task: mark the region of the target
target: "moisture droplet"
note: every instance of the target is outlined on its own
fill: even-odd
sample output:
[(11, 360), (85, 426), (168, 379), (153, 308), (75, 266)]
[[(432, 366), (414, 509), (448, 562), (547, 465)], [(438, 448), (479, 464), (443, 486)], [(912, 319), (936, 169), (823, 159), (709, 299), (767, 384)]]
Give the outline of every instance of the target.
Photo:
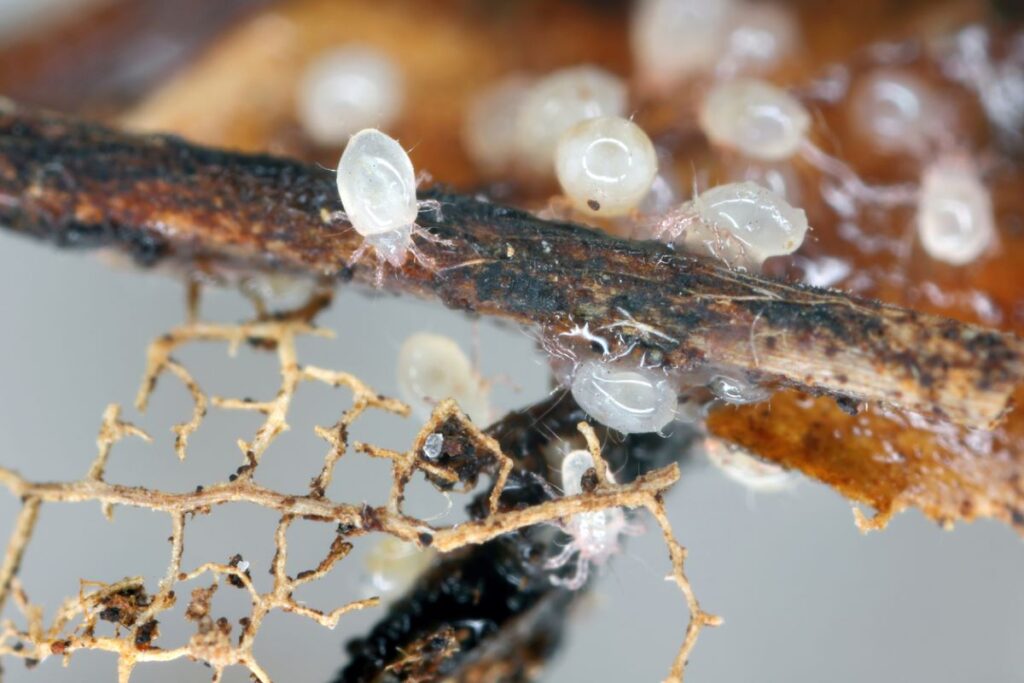
[(722, 375), (715, 375), (708, 384), (709, 390), (718, 398), (729, 403), (739, 405), (760, 402), (770, 397), (770, 392), (755, 384), (739, 378)]
[(435, 460), (441, 455), (444, 441), (442, 434), (436, 432), (431, 434), (426, 438), (422, 449), (424, 454), (428, 459)]

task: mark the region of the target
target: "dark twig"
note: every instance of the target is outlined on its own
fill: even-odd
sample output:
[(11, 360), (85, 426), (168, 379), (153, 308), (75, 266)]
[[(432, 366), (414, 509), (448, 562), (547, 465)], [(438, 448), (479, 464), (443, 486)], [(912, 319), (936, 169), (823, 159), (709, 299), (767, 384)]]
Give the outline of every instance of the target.
[[(539, 326), (547, 338), (572, 355), (599, 351), (614, 356), (627, 353), (682, 370), (708, 364), (806, 390), (886, 403), (973, 426), (990, 426), (1005, 413), (1009, 394), (1024, 374), (1023, 345), (1017, 337), (846, 295), (737, 273), (708, 261), (685, 256), (660, 243), (625, 241), (572, 224), (551, 222), (479, 199), (433, 191), (426, 194), (443, 202), (444, 219), (422, 214), (421, 223), (448, 243), (419, 244), (436, 266), (430, 269), (410, 258), (401, 269), (386, 269), (388, 288), (437, 298), (452, 307)], [(368, 259), (352, 269), (345, 267), (362, 238), (330, 215), (341, 208), (330, 171), (280, 158), (239, 154), (191, 145), (174, 137), (134, 137), (93, 124), (0, 102), (0, 225), (65, 246), (118, 245), (146, 264), (172, 257), (195, 266), (293, 272), (373, 282), (375, 263)]]
[[(403, 680), (432, 680), (448, 677), (465, 680), (527, 680), (530, 671), (546, 663), (560, 643), (571, 605), (585, 592), (567, 590), (552, 583), (550, 570), (544, 568), (544, 560), (556, 553), (562, 541), (548, 525), (523, 529), (443, 556), (415, 582), (415, 586), (391, 606), (365, 635), (348, 643), (350, 662), (334, 679), (335, 683), (365, 683), (386, 679), (386, 671)], [(543, 454), (579, 439), (578, 423), (587, 416), (568, 395), (561, 391), (522, 411), (510, 413), (487, 430), (516, 464), (500, 499), (502, 511), (533, 506), (549, 499), (558, 476)], [(624, 483), (686, 457), (696, 432), (680, 427), (667, 439), (655, 434), (633, 435), (619, 442), (608, 439), (602, 455)], [(469, 509), (473, 520), (487, 516), (489, 495), (482, 494)], [(484, 672), (501, 672), (501, 676), (485, 676)]]

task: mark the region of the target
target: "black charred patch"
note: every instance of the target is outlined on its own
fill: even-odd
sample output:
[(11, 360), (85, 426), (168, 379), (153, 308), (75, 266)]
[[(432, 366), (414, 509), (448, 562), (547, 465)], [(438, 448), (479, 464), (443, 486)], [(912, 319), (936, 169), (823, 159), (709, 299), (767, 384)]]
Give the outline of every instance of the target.
[(158, 622), (155, 620), (149, 620), (136, 630), (134, 640), (136, 647), (143, 648), (149, 647), (158, 634)]

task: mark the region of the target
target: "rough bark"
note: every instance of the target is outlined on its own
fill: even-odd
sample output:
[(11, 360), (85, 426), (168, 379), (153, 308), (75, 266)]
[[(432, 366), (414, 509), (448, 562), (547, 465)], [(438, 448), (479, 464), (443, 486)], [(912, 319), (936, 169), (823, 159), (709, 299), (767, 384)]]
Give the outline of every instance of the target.
[[(708, 366), (745, 371), (753, 378), (818, 393), (883, 403), (968, 425), (986, 427), (999, 420), (1024, 370), (1022, 341), (1015, 336), (830, 291), (790, 284), (731, 271), (710, 261), (686, 256), (661, 243), (623, 240), (573, 224), (548, 221), (474, 197), (456, 195), (433, 189), (422, 195), (442, 202), (444, 218), (421, 212), (421, 225), (444, 242), (417, 241), (430, 266), (410, 257), (401, 268), (384, 267), (387, 288), (438, 299), (450, 307), (538, 326), (547, 339), (571, 355), (601, 351), (610, 357), (627, 353), (683, 371)], [(363, 240), (332, 213), (341, 209), (330, 170), (266, 155), (246, 155), (192, 145), (176, 137), (132, 137), (95, 124), (0, 103), (0, 225), (65, 246), (121, 246), (146, 265), (173, 258), (197, 268), (233, 267), (374, 282), (377, 265), (372, 252), (352, 267), (347, 265)]]

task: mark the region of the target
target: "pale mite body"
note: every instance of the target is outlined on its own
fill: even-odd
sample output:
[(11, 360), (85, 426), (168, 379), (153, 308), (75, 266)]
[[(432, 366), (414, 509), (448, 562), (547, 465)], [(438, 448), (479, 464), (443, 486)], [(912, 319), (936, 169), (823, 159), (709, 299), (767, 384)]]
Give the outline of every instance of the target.
[(995, 240), (996, 232), (991, 195), (980, 179), (977, 170), (967, 159), (949, 157), (938, 159), (925, 169), (922, 180), (916, 220), (918, 237), (926, 253), (933, 258), (957, 266), (967, 265), (981, 256)]
[[(755, 180), (791, 202), (800, 201), (800, 181), (792, 162), (798, 158), (824, 175), (821, 195), (836, 211), (845, 214), (856, 211), (859, 203), (891, 205), (912, 202), (916, 192), (906, 187), (873, 187), (864, 182), (850, 166), (816, 146), (810, 139), (811, 115), (803, 104), (784, 90), (762, 80), (743, 78), (722, 83), (712, 88), (702, 103), (699, 114), (701, 128), (713, 146), (735, 153), (740, 158), (732, 160), (733, 169), (729, 174)], [(874, 109), (857, 114), (858, 125), (872, 138), (871, 144), (881, 147), (902, 144), (906, 149), (920, 150), (939, 139), (935, 121), (944, 121), (941, 126), (952, 125), (952, 120), (942, 114), (942, 108), (936, 105), (934, 121), (923, 121), (916, 113), (917, 105), (885, 103), (872, 100)], [(746, 169), (736, 167), (738, 162), (752, 160)]]
[(803, 210), (792, 207), (782, 198), (770, 190), (750, 181), (717, 186), (706, 191), (661, 219), (660, 228), (663, 237), (681, 243), (688, 251), (713, 257), (732, 267), (758, 271), (768, 257), (792, 254), (802, 245), (808, 228), (807, 218)]
[(522, 75), (511, 75), (478, 93), (469, 104), (462, 131), (463, 142), (470, 157), (480, 170), (489, 175), (497, 175), (513, 166), (517, 157), (517, 146), (516, 129), (521, 103), (531, 84), (531, 79)]
[(421, 548), (415, 543), (400, 540), (390, 536), (385, 536), (376, 543), (371, 546), (364, 562), (368, 574), (369, 592), (373, 595), (387, 599), (397, 597), (405, 592), (431, 563), (438, 553), (430, 548)]
[(428, 266), (432, 265), (416, 251), (411, 238), (414, 233), (432, 241), (438, 241), (415, 223), (420, 209), (432, 209), (440, 216), (440, 204), (435, 200), (417, 201), (415, 173), (409, 156), (396, 140), (375, 129), (364, 129), (351, 137), (340, 159), (337, 170), (337, 186), (344, 211), (342, 215), (365, 240), (350, 260), (350, 265), (356, 262), (370, 246), (374, 249), (378, 257), (377, 284), (381, 284), (383, 276), (382, 266), (385, 261), (395, 267), (400, 267), (411, 253)]
[(955, 121), (944, 99), (930, 84), (910, 71), (897, 68), (882, 68), (871, 72), (854, 84), (848, 99), (847, 118), (852, 129), (859, 137), (880, 152), (908, 154), (915, 156), (924, 156), (941, 142), (954, 127)]
[(638, 367), (628, 368), (595, 360), (588, 360), (580, 364), (574, 371), (571, 383), (571, 390), (574, 400), (596, 421), (625, 434), (659, 432), (674, 419), (677, 400), (677, 390), (663, 373)]
[[(633, 534), (642, 531), (634, 525), (630, 524), (621, 508), (615, 508), (572, 515), (563, 526), (563, 531), (570, 536), (570, 541), (558, 554), (545, 561), (545, 569), (559, 569), (576, 557), (575, 573), (565, 579), (554, 574), (550, 579), (552, 583), (573, 590), (581, 589), (588, 579), (591, 564), (602, 565), (612, 556), (620, 552), (619, 537), (624, 533)], [(564, 455), (561, 466), (561, 482), (564, 497), (575, 496), (583, 493), (582, 478), (594, 465), (594, 458), (587, 450), (576, 450)]]
[(589, 215), (607, 217), (623, 216), (636, 209), (649, 193), (658, 170), (658, 161), (654, 147), (646, 133), (634, 123), (626, 119), (615, 117), (599, 117), (581, 121), (564, 132), (558, 142), (555, 157), (556, 174), (563, 191), (576, 210)]
[(490, 416), (490, 409), (486, 385), (474, 370), (470, 361), (455, 341), (447, 337), (429, 333), (421, 332), (412, 335), (404, 342), (399, 352), (397, 366), (397, 381), (401, 398), (409, 404), (420, 418), (428, 418), (437, 403), (448, 398), (454, 399), (462, 410), (470, 419), (479, 424), (486, 424)]
[(705, 0), (638, 0), (634, 7), (630, 28), (630, 41), (638, 77), (644, 88), (657, 92), (664, 92), (681, 82), (712, 71), (722, 52), (728, 38), (731, 20), (738, 4), (735, 0), (722, 0), (716, 3)]
[(733, 150), (744, 156), (759, 160), (772, 162), (786, 160), (796, 155), (806, 140), (811, 121), (810, 115), (799, 101), (782, 89), (767, 82), (753, 79), (737, 79), (715, 86), (703, 100), (699, 113), (700, 127), (714, 145)]
[(768, 71), (778, 66), (786, 56), (795, 51), (800, 42), (799, 28), (792, 12), (782, 5), (769, 2), (750, 2), (743, 0), (640, 0), (635, 4), (630, 29), (630, 40), (637, 76), (642, 89), (665, 95), (681, 83), (711, 76), (724, 77)]
[(789, 56), (796, 51), (801, 42), (799, 27), (792, 11), (788, 8), (772, 2), (744, 2), (733, 14), (723, 56), (719, 61), (716, 71), (719, 77), (728, 77), (740, 74), (764, 73), (777, 67)]
[(350, 46), (325, 52), (309, 65), (300, 83), (296, 98), (297, 116), (307, 135), (319, 145), (332, 146), (344, 144), (352, 135), (363, 129), (371, 127), (386, 128), (398, 117), (404, 101), (404, 86), (401, 71), (387, 55), (369, 46)]
[(704, 442), (704, 450), (710, 462), (728, 478), (740, 484), (752, 492), (773, 493), (790, 489), (796, 484), (796, 478), (793, 473), (778, 465), (758, 458), (742, 447), (716, 438), (708, 437)]
[(617, 76), (593, 66), (576, 66), (556, 71), (540, 79), (531, 85), (523, 96), (516, 118), (516, 137), (517, 161), (522, 168), (537, 177), (544, 178), (553, 176), (555, 151), (559, 139), (566, 130), (583, 120), (604, 116), (624, 116), (627, 100), (626, 86)]

